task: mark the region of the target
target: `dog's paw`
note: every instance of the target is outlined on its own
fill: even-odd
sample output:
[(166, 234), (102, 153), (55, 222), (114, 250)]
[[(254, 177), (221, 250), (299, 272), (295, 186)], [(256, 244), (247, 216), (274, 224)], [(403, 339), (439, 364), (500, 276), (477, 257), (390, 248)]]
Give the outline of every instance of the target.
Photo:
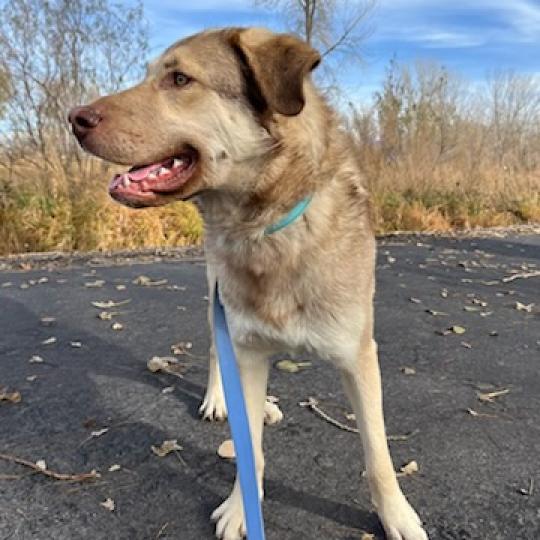
[(246, 532), (243, 508), (242, 499), (240, 490), (235, 487), (230, 495), (213, 513), (211, 518), (216, 524), (216, 538), (223, 540), (240, 540), (246, 536)]
[(379, 517), (385, 531), (387, 540), (428, 540), (428, 536), (423, 527), (420, 519), (415, 511), (408, 502), (403, 494), (400, 491), (396, 496), (385, 500), (377, 509)]
[[(204, 420), (215, 421), (224, 421), (227, 417), (227, 408), (222, 390), (219, 388), (212, 390), (208, 389), (201, 405), (199, 409), (199, 413)], [(265, 423), (268, 425), (278, 424), (283, 418), (283, 414), (278, 405), (268, 400), (265, 402)]]
[(265, 404), (265, 424), (270, 425), (276, 424), (280, 422), (283, 418), (283, 414), (277, 404), (271, 401), (267, 400)]
[(224, 421), (227, 417), (227, 411), (223, 392), (219, 386), (212, 388), (213, 389), (208, 388), (202, 403), (199, 409), (199, 413), (203, 419), (211, 421)]

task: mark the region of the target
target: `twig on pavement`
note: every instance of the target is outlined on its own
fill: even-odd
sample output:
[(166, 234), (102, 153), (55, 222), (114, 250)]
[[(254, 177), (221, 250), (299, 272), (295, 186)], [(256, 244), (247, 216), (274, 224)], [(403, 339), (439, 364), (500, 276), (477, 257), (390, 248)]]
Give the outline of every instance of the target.
[(43, 468), (32, 462), (16, 456), (0, 453), (0, 459), (18, 464), (32, 469), (36, 472), (57, 480), (64, 481), (70, 481), (81, 482), (93, 479), (101, 478), (101, 475), (93, 469), (90, 473), (67, 474), (60, 473)]
[(540, 277), (540, 271), (531, 271), (533, 272), (518, 273), (502, 278), (501, 282), (507, 283), (513, 281), (517, 279), (525, 279), (533, 277)]

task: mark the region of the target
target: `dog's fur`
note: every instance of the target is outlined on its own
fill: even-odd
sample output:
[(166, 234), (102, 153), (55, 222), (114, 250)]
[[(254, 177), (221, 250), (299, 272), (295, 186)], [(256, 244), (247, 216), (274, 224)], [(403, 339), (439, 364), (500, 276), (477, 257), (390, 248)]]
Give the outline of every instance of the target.
[[(186, 145), (196, 149), (199, 156), (195, 175), (177, 193), (160, 196), (153, 205), (194, 197), (204, 218), (210, 300), (217, 280), (235, 344), (253, 437), (261, 496), (263, 479), (262, 433), (265, 416), (268, 424), (282, 419), (280, 410), (265, 400), (270, 355), (276, 351), (304, 349), (318, 354), (338, 367), (361, 434), (372, 499), (389, 540), (423, 540), (427, 538), (419, 519), (400, 490), (388, 450), (383, 419), (380, 376), (373, 330), (375, 243), (369, 200), (350, 139), (310, 80), (310, 72), (321, 61), (318, 53), (300, 39), (259, 29), (228, 29), (205, 32), (176, 43), (149, 67), (145, 81), (127, 91), (100, 99), (91, 106), (103, 119), (80, 143), (88, 150), (109, 161), (122, 164), (144, 164), (171, 156)], [(241, 538), (245, 533), (239, 483), (235, 482), (231, 495), (214, 513), (217, 537), (229, 540)], [(212, 346), (208, 389), (200, 411), (208, 419), (223, 419), (226, 414), (218, 367)], [(307, 195), (313, 199), (304, 215), (282, 231), (265, 236), (264, 228), (278, 220)], [(171, 71), (185, 72), (192, 82), (178, 89), (169, 84)]]

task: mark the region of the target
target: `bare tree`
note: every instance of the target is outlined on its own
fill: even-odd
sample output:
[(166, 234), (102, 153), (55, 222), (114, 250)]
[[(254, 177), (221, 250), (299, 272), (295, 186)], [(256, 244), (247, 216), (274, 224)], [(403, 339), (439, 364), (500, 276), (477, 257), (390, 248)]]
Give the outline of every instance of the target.
[(488, 79), (488, 109), (491, 135), (493, 140), (494, 156), (500, 164), (514, 166), (516, 162), (522, 165), (537, 166), (537, 155), (533, 150), (534, 143), (538, 144), (538, 127), (540, 120), (540, 80), (533, 75), (517, 74), (511, 71), (498, 71)]
[(289, 30), (298, 34), (320, 51), (323, 57), (329, 60), (326, 64), (325, 76), (333, 80), (337, 70), (344, 62), (362, 60), (361, 46), (371, 31), (368, 22), (378, 0), (255, 0), (255, 4), (282, 14), (286, 25)]
[(8, 84), (3, 84), (0, 76), (0, 96), (4, 87), (6, 95), (4, 120), (0, 127), (4, 133), (2, 144), (5, 155), (3, 161), (23, 158), (37, 165), (37, 171), (46, 166), (60, 166), (65, 172), (76, 163), (81, 164), (81, 155), (67, 129), (66, 112), (74, 105), (85, 102), (101, 93), (114, 91), (137, 76), (147, 49), (147, 30), (140, 1), (129, 8), (103, 0), (8, 0), (0, 5), (0, 74), (6, 73)]

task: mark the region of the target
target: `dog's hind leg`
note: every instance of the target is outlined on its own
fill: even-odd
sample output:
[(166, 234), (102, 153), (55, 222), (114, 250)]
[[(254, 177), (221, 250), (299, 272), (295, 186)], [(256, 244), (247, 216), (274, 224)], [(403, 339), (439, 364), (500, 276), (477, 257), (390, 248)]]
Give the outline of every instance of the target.
[(377, 355), (377, 344), (369, 337), (361, 347), (357, 359), (343, 366), (342, 377), (345, 391), (354, 410), (363, 445), (367, 476), (369, 481), (372, 500), (384, 528), (388, 540), (427, 540), (427, 535), (422, 527), (421, 521), (402, 493), (398, 483), (390, 455), (385, 432), (382, 403), (382, 395), (380, 374)]
[[(262, 446), (262, 441), (265, 411), (266, 391), (269, 369), (268, 353), (258, 350), (247, 349), (242, 347), (236, 347), (237, 358), (251, 431), (260, 498), (263, 499), (263, 487), (264, 461)], [(212, 520), (216, 522), (216, 536), (221, 539), (228, 540), (240, 540), (246, 533), (242, 499), (239, 481), (237, 475), (231, 494), (212, 514)]]

